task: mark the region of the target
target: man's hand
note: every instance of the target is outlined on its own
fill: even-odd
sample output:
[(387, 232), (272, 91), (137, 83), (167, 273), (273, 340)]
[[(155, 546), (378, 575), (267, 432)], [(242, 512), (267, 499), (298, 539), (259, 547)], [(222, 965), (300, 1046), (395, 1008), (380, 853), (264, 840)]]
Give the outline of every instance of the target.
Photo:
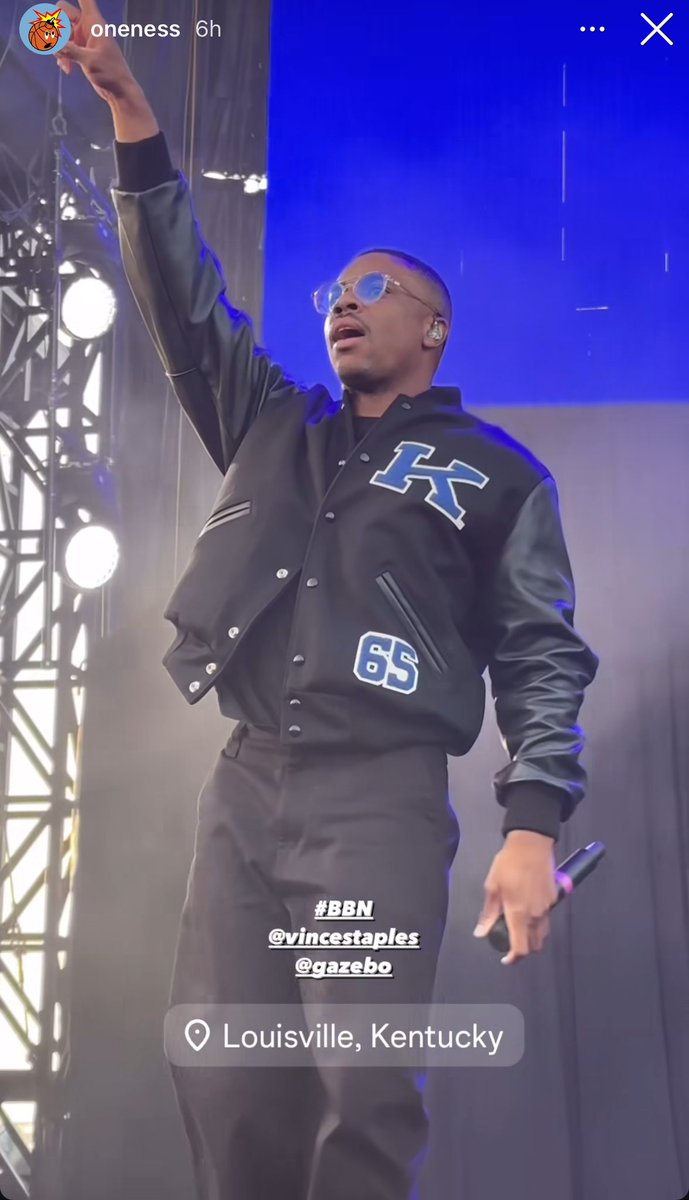
[(553, 852), (554, 839), (542, 834), (526, 830), (512, 830), (506, 836), (504, 845), (494, 858), (484, 883), (485, 900), (474, 934), (478, 936), (485, 936), (496, 919), (503, 912), (510, 939), (510, 951), (500, 962), (510, 964), (532, 952), (541, 950), (549, 930), (549, 910), (557, 898), (556, 865)]
[(140, 86), (135, 79), (116, 40), (107, 36), (93, 36), (93, 25), (105, 23), (95, 0), (80, 0), (80, 8), (63, 1), (62, 6), (72, 23), (72, 37), (55, 56), (59, 67), (68, 75), (72, 72), (74, 65), (78, 65), (98, 95), (108, 103), (113, 115), (117, 141), (138, 141), (158, 133), (159, 126)]
[(92, 29), (95, 24), (105, 25), (104, 19), (98, 8), (95, 0), (80, 0), (80, 7), (63, 2), (61, 6), (69, 16), (72, 26), (72, 37), (56, 55), (56, 59), (61, 69), (69, 75), (75, 64), (79, 65), (99, 96), (109, 102), (121, 94), (135, 82), (118, 44), (114, 38), (93, 35)]

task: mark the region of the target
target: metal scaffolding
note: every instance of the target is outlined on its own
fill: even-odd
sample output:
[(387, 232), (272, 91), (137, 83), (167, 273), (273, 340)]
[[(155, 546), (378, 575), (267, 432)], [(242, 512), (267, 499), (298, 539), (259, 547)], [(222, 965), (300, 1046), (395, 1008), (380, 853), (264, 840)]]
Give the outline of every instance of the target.
[(71, 246), (97, 244), (105, 257), (116, 252), (116, 219), (111, 205), (67, 147), (60, 109), (52, 124), (52, 178), (28, 183), (20, 205), (5, 185), (10, 150), (0, 144), (0, 392), (0, 1068), (0, 1183), (11, 1180), (15, 1191), (42, 1200), (54, 1199), (62, 1133), (67, 1116), (63, 1086), (69, 1062), (70, 920), (78, 842), (81, 735), (85, 698), (85, 675), (90, 641), (104, 632), (108, 589), (83, 593), (67, 581), (60, 568), (60, 549), (69, 530), (60, 506), (60, 473), (69, 465), (108, 459), (112, 444), (112, 331), (92, 342), (70, 336), (61, 323), (61, 299)]

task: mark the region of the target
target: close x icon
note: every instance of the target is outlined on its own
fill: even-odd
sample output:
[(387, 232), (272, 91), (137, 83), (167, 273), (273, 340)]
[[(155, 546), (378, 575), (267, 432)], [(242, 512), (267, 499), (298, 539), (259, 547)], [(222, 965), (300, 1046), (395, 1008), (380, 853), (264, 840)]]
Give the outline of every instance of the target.
[(642, 40), (641, 45), (646, 45), (656, 34), (663, 38), (669, 45), (674, 45), (673, 41), (664, 31), (664, 26), (675, 16), (672, 12), (666, 16), (663, 20), (657, 23), (648, 16), (642, 11), (641, 16), (651, 27), (651, 32)]

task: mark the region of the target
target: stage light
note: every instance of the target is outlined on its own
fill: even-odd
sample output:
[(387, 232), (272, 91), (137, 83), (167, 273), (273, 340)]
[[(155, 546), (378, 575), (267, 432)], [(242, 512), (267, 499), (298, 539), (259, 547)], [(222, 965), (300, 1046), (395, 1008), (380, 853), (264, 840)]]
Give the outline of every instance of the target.
[(261, 191), (267, 191), (268, 183), (267, 176), (254, 174), (248, 175), (215, 169), (204, 169), (201, 173), (205, 178), (223, 181), (237, 181), (243, 183), (243, 189), (246, 194), (255, 194)]
[(254, 194), (260, 191), (267, 191), (267, 176), (263, 175), (259, 176), (254, 174), (244, 178), (244, 191), (248, 194)]
[(73, 197), (66, 190), (62, 197), (63, 204), (59, 239), (60, 265), (59, 269), (62, 286), (61, 323), (68, 334), (81, 341), (95, 340), (104, 336), (112, 329), (117, 311), (117, 288), (120, 276), (119, 246), (114, 232), (101, 220), (68, 216)]
[(63, 296), (61, 313), (63, 326), (70, 335), (81, 340), (92, 340), (102, 337), (112, 328), (117, 310), (116, 298), (112, 286), (104, 280), (94, 275), (80, 275), (66, 286)]
[(88, 461), (72, 462), (60, 467), (56, 477), (57, 515), (64, 523), (64, 528), (56, 530), (60, 570), (67, 582), (81, 590), (92, 590), (103, 586), (113, 576), (119, 561), (119, 540), (116, 532), (119, 520), (114, 477), (106, 460), (95, 458)]
[(69, 537), (64, 552), (64, 567), (71, 583), (81, 590), (91, 590), (101, 587), (113, 576), (119, 561), (119, 544), (113, 531), (105, 526), (93, 523), (84, 525)]
[(79, 213), (76, 204), (74, 195), (67, 191), (62, 193), (60, 201), (60, 215), (62, 220), (79, 220)]

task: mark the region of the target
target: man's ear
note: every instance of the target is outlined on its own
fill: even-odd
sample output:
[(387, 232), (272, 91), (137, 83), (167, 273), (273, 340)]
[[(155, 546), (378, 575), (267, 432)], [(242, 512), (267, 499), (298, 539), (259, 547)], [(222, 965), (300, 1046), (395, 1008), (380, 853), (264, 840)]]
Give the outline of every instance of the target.
[(445, 343), (447, 336), (447, 327), (445, 322), (439, 318), (435, 318), (427, 332), (424, 339), (425, 344), (431, 347), (439, 347)]

